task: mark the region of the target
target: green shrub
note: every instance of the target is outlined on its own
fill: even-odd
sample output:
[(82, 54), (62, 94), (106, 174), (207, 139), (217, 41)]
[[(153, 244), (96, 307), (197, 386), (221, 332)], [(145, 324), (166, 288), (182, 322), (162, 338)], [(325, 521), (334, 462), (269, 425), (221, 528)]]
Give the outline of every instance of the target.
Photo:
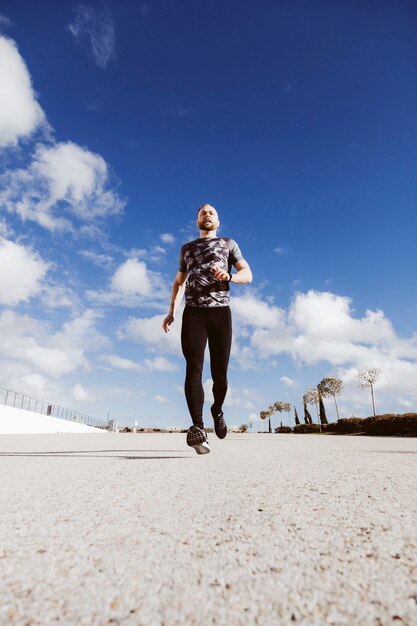
[(407, 413), (405, 414), (385, 414), (367, 418), (364, 420), (365, 431), (367, 435), (376, 436), (400, 436), (417, 437), (417, 413)]
[(279, 426), (281, 427), (277, 427), (275, 430), (276, 433), (291, 433), (293, 432), (291, 428), (288, 426)]
[(336, 432), (337, 430), (337, 422), (332, 422), (322, 425), (322, 430), (326, 432)]
[(364, 422), (366, 421), (362, 418), (354, 417), (349, 418), (343, 418), (338, 420), (336, 427), (336, 432), (340, 434), (348, 434), (352, 433), (365, 432), (365, 427)]
[(309, 433), (315, 433), (320, 432), (320, 425), (315, 423), (307, 424), (303, 423), (305, 424), (301, 424), (294, 426), (293, 432), (296, 433), (300, 434)]

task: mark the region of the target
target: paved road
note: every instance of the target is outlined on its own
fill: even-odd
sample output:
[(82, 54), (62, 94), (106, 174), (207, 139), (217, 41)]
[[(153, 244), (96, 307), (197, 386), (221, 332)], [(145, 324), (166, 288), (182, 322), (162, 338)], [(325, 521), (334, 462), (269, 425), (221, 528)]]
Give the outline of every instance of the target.
[(0, 532), (1, 624), (36, 625), (89, 625), (158, 626), (218, 625), (389, 626), (417, 625), (417, 439), (347, 437), (303, 435), (232, 435), (222, 442), (211, 436), (212, 455), (198, 456), (184, 445), (184, 435), (12, 435), (0, 437), (1, 505)]

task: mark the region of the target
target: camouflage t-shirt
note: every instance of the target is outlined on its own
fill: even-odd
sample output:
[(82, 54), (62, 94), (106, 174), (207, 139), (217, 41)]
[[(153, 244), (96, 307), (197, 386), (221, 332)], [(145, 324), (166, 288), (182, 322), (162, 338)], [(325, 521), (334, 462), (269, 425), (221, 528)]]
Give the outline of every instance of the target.
[(231, 269), (238, 261), (244, 260), (239, 248), (234, 239), (218, 237), (214, 238), (200, 238), (183, 245), (180, 252), (179, 272), (187, 272), (187, 279), (185, 287), (185, 301), (187, 306), (202, 307), (219, 307), (228, 306), (230, 301), (229, 294), (229, 283), (225, 281), (220, 281), (215, 278), (210, 270), (212, 266), (217, 266), (230, 273)]

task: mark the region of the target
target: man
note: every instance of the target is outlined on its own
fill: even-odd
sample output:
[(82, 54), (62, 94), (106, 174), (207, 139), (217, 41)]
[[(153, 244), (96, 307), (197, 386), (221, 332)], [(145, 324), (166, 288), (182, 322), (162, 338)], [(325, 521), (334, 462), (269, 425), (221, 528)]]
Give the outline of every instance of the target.
[[(195, 449), (198, 454), (205, 454), (211, 452), (204, 427), (203, 414), (204, 392), (202, 384), (202, 377), (205, 348), (208, 340), (209, 346), (214, 402), (211, 408), (215, 433), (221, 440), (227, 435), (227, 429), (222, 409), (227, 390), (227, 370), (231, 346), (232, 330), (231, 314), (229, 306), (229, 283), (246, 284), (252, 282), (252, 274), (249, 265), (244, 259), (234, 239), (217, 237), (217, 233), (220, 223), (216, 209), (208, 204), (203, 204), (197, 211), (197, 226), (201, 237), (182, 246), (180, 254), (179, 270), (176, 275), (172, 288), (170, 308), (163, 322), (163, 328), (166, 333), (174, 320), (175, 310), (181, 300), (185, 282), (185, 307), (182, 320), (181, 342), (186, 365), (185, 394), (193, 425), (187, 432), (187, 444)], [(236, 273), (231, 273), (232, 266), (236, 269)]]

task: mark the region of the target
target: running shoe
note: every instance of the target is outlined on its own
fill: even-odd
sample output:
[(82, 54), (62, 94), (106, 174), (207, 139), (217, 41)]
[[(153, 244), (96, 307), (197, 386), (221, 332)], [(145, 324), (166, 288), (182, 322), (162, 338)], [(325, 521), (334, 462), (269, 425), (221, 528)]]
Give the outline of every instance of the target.
[(223, 411), (217, 411), (214, 405), (211, 408), (211, 412), (213, 417), (214, 423), (214, 429), (216, 434), (218, 438), (223, 439), (226, 437), (228, 431), (226, 423), (225, 423)]
[(197, 454), (205, 454), (210, 453), (210, 448), (208, 442), (207, 435), (205, 431), (197, 426), (191, 426), (187, 433), (187, 445), (194, 448)]

